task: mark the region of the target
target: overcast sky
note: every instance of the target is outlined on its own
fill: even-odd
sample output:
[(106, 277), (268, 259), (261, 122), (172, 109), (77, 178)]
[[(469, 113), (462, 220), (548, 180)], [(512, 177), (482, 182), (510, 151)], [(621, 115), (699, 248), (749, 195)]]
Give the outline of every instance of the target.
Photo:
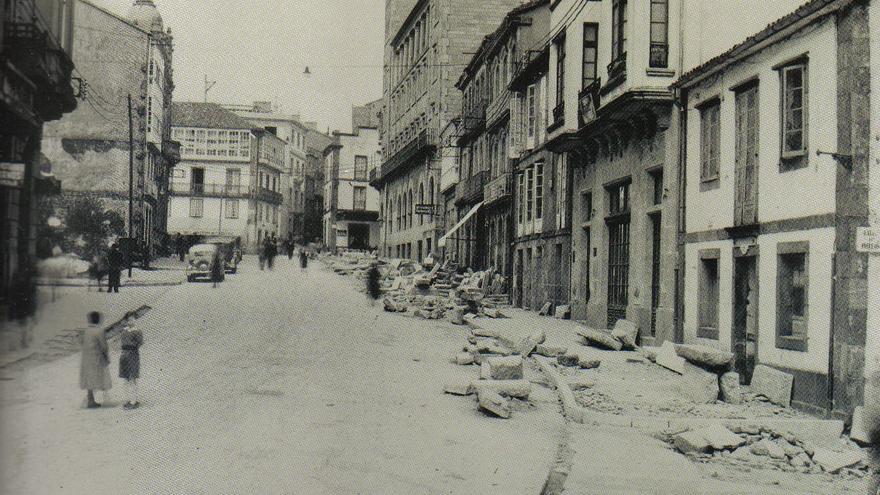
[[(384, 24), (384, 3), (377, 0), (155, 0), (167, 28), (171, 28), (175, 41), (174, 67), (175, 101), (202, 101), (205, 76), (217, 83), (208, 94), (208, 101), (220, 103), (250, 103), (256, 100), (270, 100), (280, 105), (284, 111), (300, 114), (303, 120), (318, 122), (320, 129), (350, 130), (351, 106), (381, 98)], [(124, 17), (133, 0), (90, 0)], [(313, 74), (308, 79), (302, 75), (306, 64)]]

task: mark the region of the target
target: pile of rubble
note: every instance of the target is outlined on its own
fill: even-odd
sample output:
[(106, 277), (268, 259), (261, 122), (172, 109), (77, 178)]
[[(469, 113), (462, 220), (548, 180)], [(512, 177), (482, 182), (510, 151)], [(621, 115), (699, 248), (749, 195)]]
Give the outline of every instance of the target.
[(846, 440), (818, 446), (801, 439), (794, 433), (777, 431), (761, 426), (742, 426), (729, 429), (718, 424), (669, 435), (665, 439), (679, 451), (703, 462), (723, 462), (748, 468), (769, 468), (792, 472), (841, 474), (860, 478), (866, 476), (869, 470), (868, 458), (864, 450)]
[(478, 408), (490, 415), (506, 419), (511, 417), (511, 412), (528, 400), (532, 390), (532, 383), (524, 378), (524, 358), (539, 350), (545, 340), (544, 332), (535, 332), (516, 342), (511, 342), (490, 331), (474, 329), (468, 339), (468, 345), (452, 359), (453, 363), (464, 366), (479, 366), (479, 377), (467, 383), (450, 384), (445, 387), (444, 393), (461, 396), (475, 396)]

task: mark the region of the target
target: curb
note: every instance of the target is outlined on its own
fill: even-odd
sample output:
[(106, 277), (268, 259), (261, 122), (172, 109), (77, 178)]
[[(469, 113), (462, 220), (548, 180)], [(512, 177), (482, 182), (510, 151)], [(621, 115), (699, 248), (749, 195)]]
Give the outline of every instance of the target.
[(682, 431), (698, 427), (720, 425), (728, 428), (750, 426), (762, 426), (778, 431), (786, 431), (794, 433), (808, 440), (820, 443), (837, 440), (844, 431), (844, 423), (840, 420), (760, 418), (748, 419), (739, 419), (684, 417), (658, 417), (617, 415), (592, 411), (578, 404), (567, 383), (551, 363), (536, 356), (535, 360), (541, 370), (548, 378), (556, 389), (562, 403), (565, 417), (575, 423), (590, 423), (596, 425), (612, 426), (637, 429), (649, 433), (655, 433), (673, 431)]
[[(120, 284), (120, 288), (125, 287), (169, 287), (182, 285), (184, 281), (178, 281), (176, 282), (144, 282), (124, 283)], [(42, 287), (80, 287), (84, 288), (92, 286), (87, 283), (67, 282), (60, 281), (56, 282), (42, 281), (38, 281), (35, 285)]]

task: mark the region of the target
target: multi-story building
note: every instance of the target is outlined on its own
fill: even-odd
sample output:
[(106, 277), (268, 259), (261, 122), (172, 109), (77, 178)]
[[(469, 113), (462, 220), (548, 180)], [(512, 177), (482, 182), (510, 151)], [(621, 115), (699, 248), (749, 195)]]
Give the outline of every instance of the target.
[(303, 243), (323, 242), (324, 206), (324, 167), (325, 163), (324, 152), (333, 142), (333, 138), (319, 131), (312, 125), (307, 134), (306, 162), (303, 185)]
[(197, 236), (220, 235), (240, 238), (242, 247), (250, 252), (256, 252), (266, 237), (278, 237), (281, 227), (279, 211), (282, 205), (281, 176), (285, 169), (284, 156), (285, 141), (216, 104), (204, 103), (175, 102), (173, 109), (173, 137), (182, 143), (181, 163), (175, 167), (170, 185), (172, 197), (169, 210), (168, 233), (172, 235)]
[(71, 76), (74, 66), (71, 57), (74, 41), (73, 3), (59, 0), (36, 1), (30, 0), (6, 0), (0, 7), (0, 57), (4, 61), (0, 69), (0, 179), (0, 320), (23, 318), (33, 312), (33, 295), (27, 287), (32, 287), (32, 269), (36, 255), (37, 206), (43, 196), (53, 192), (57, 186), (50, 178), (50, 164), (41, 163), (41, 140), (44, 123), (56, 120), (77, 107)]
[(323, 244), (332, 250), (341, 249), (372, 250), (377, 249), (380, 241), (379, 216), (379, 192), (369, 184), (369, 172), (380, 158), (379, 148), (378, 129), (369, 127), (358, 127), (351, 133), (333, 132), (333, 141), (324, 151), (325, 160), (324, 175), (324, 228)]
[(880, 369), (880, 339), (870, 331), (880, 319), (878, 261), (879, 244), (866, 239), (880, 227), (877, 132), (871, 122), (878, 118), (878, 56), (873, 48), (880, 26), (876, 1), (814, 0), (683, 76), (676, 84), (682, 109), (679, 120), (685, 197), (684, 250), (684, 340), (735, 352), (735, 367), (747, 384), (756, 364), (768, 365), (793, 374), (793, 404), (846, 417), (863, 401), (863, 377)]
[[(549, 0), (538, 0), (523, 4), (509, 12), (494, 33), (486, 37), (456, 85), (463, 95), (458, 139), (459, 181), (456, 190), (459, 224), (448, 231), (443, 241), (451, 246), (457, 260), (464, 265), (476, 269), (492, 268), (506, 276), (511, 275), (513, 268), (510, 250), (515, 227), (518, 223), (513, 206), (513, 164), (521, 155), (534, 149), (534, 145), (526, 146), (527, 136), (534, 143), (536, 121), (532, 119), (531, 135), (523, 126), (524, 105), (519, 101), (520, 93), (509, 89), (526, 50), (549, 31)], [(538, 212), (543, 212), (543, 196), (529, 196), (539, 203)], [(538, 105), (533, 90), (531, 104)]]
[[(86, 102), (63, 118), (46, 126), (43, 137), (43, 153), (53, 165), (53, 170), (62, 183), (62, 192), (57, 207), (63, 209), (70, 200), (86, 195), (98, 198), (106, 208), (124, 212), (128, 236), (138, 239), (149, 252), (153, 252), (163, 240), (166, 229), (168, 192), (166, 186), (170, 169), (178, 159), (179, 145), (170, 139), (170, 106), (174, 86), (172, 65), (173, 39), (164, 29), (162, 18), (152, 0), (135, 0), (126, 17), (121, 17), (86, 0), (74, 0), (73, 5), (78, 29), (72, 34), (73, 59), (83, 86), (81, 91)], [(108, 59), (112, 64), (112, 77), (108, 77)]]
[(303, 123), (298, 115), (287, 114), (274, 109), (271, 102), (256, 102), (252, 105), (222, 105), (226, 109), (231, 111), (284, 140), (287, 144), (285, 152), (285, 170), (281, 178), (281, 191), (283, 195), (283, 204), (279, 212), (280, 218), (279, 222), (280, 228), (278, 236), (283, 239), (300, 239), (303, 235), (305, 200), (304, 201), (305, 172), (308, 127)]
[[(386, 0), (386, 24), (385, 67), (382, 119), (382, 141), (383, 163), (374, 182), (381, 189), (383, 210), (382, 235), (384, 255), (420, 259), (435, 250), (437, 241), (445, 229), (439, 213), (440, 189), (440, 171), (446, 163), (454, 162), (454, 142), (440, 143), (440, 136), (445, 135), (460, 107), (461, 94), (454, 88), (460, 74), (454, 67), (464, 67), (484, 36), (493, 31), (507, 12), (521, 2), (517, 0), (487, 0), (479, 2), (459, 0)], [(419, 191), (425, 191), (419, 204)]]

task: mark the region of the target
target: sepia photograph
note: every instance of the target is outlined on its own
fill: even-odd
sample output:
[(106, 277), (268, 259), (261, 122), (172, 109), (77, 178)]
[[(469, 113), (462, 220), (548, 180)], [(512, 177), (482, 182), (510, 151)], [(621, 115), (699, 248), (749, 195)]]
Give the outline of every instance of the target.
[(880, 495), (880, 0), (0, 0), (0, 494), (228, 495)]

